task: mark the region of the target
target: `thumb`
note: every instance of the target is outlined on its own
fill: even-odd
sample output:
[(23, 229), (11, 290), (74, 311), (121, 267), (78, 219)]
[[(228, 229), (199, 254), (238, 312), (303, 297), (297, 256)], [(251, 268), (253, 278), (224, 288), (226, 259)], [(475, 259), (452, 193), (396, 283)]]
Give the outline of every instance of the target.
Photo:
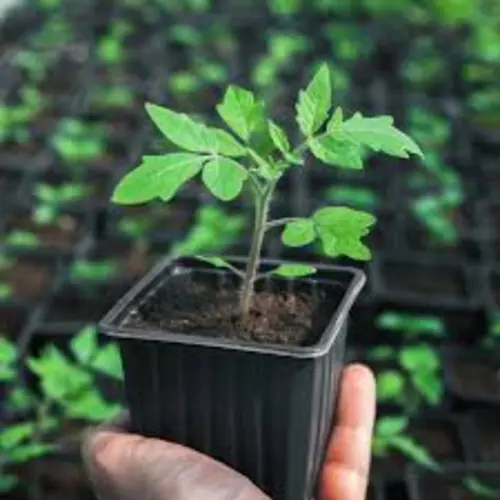
[(267, 496), (241, 474), (206, 456), (182, 446), (155, 439), (148, 439), (140, 436), (103, 430), (89, 433), (84, 441), (83, 455), (90, 479), (100, 500), (269, 500)]

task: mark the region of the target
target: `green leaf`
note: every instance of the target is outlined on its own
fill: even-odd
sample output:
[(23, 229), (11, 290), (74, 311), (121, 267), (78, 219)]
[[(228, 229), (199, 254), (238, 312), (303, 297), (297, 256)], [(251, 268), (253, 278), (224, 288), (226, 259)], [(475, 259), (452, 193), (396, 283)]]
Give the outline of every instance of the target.
[(375, 222), (375, 217), (371, 214), (345, 207), (324, 207), (313, 214), (313, 220), (316, 225), (316, 229), (323, 244), (323, 249), (326, 255), (333, 257), (344, 255), (356, 260), (369, 260), (371, 257), (371, 251), (361, 242), (361, 238), (369, 233), (369, 229)]
[(397, 401), (400, 399), (404, 389), (405, 384), (405, 380), (402, 374), (395, 370), (387, 370), (378, 374), (376, 388), (377, 386), (377, 401), (384, 402), (390, 401), (392, 400)]
[(248, 171), (242, 166), (233, 160), (219, 157), (208, 162), (203, 169), (202, 176), (203, 181), (206, 186), (212, 193), (216, 197), (224, 201), (228, 201), (234, 199), (241, 193), (244, 183), (248, 176)]
[(123, 379), (123, 371), (122, 362), (118, 346), (114, 343), (109, 343), (98, 350), (91, 362), (91, 368), (100, 373), (117, 380), (122, 381)]
[(412, 374), (411, 379), (413, 384), (418, 391), (429, 405), (438, 405), (442, 399), (444, 391), (443, 383), (440, 374), (434, 371), (421, 370)]
[(209, 128), (203, 124), (196, 122), (186, 114), (178, 113), (163, 107), (148, 103), (145, 107), (147, 112), (152, 120), (158, 128), (168, 139), (179, 147), (188, 151), (199, 153), (209, 153), (237, 157), (246, 155), (246, 149), (231, 136), (227, 132), (213, 128)]
[(384, 361), (392, 359), (395, 355), (395, 349), (390, 346), (381, 345), (371, 349), (368, 353), (369, 360)]
[(226, 123), (239, 137), (248, 142), (259, 121), (261, 109), (261, 102), (257, 101), (253, 93), (235, 85), (230, 85), (226, 92), (222, 103), (216, 107), (219, 114)]
[(27, 365), (33, 373), (39, 376), (41, 383), (41, 387), (45, 395), (56, 401), (62, 402), (67, 398), (74, 394), (78, 394), (83, 390), (91, 385), (92, 381), (91, 375), (85, 370), (74, 364), (59, 350), (54, 345), (49, 345), (39, 357), (27, 358)]
[(382, 438), (386, 438), (398, 435), (405, 431), (408, 425), (408, 418), (405, 416), (386, 416), (378, 419), (376, 423), (375, 431), (375, 435)]
[(89, 364), (98, 347), (97, 340), (97, 331), (95, 326), (88, 325), (84, 328), (75, 336), (70, 340), (70, 348), (75, 358), (80, 364), (85, 365)]
[(166, 202), (172, 199), (183, 184), (195, 176), (201, 169), (204, 159), (196, 155), (185, 153), (175, 153), (162, 156), (144, 156), (141, 165), (123, 177), (113, 193), (112, 202), (119, 204), (142, 204), (158, 197)]
[(100, 422), (112, 419), (118, 415), (123, 409), (117, 404), (112, 404), (105, 401), (96, 389), (91, 388), (84, 393), (75, 401), (71, 401), (71, 403), (66, 406), (66, 410), (72, 418), (81, 419), (93, 422)]
[(16, 476), (2, 472), (1, 474), (0, 472), (0, 494), (3, 494), (8, 493), (15, 489), (18, 485), (19, 484), (19, 480)]
[(342, 131), (350, 135), (354, 140), (360, 144), (368, 147), (377, 152), (381, 151), (389, 155), (404, 158), (408, 158), (410, 153), (423, 158), (423, 153), (417, 144), (408, 136), (393, 126), (393, 118), (389, 116), (365, 117), (360, 113), (355, 113), (352, 117), (343, 123), (341, 127)]
[(8, 395), (8, 406), (9, 406), (18, 411), (26, 411), (33, 407), (36, 401), (34, 397), (27, 389), (19, 387), (15, 387)]
[(191, 152), (204, 152), (206, 145), (206, 127), (196, 122), (187, 115), (182, 113), (177, 113), (167, 108), (150, 103), (146, 103), (145, 108), (152, 121), (162, 133), (166, 137), (177, 146)]
[(302, 132), (307, 137), (311, 137), (323, 124), (327, 118), (331, 105), (331, 96), (332, 92), (330, 78), (330, 72), (327, 65), (323, 64), (305, 90), (299, 92), (299, 98), (296, 106), (297, 116), (297, 121)]
[(291, 147), (285, 131), (281, 127), (271, 120), (269, 120), (268, 123), (270, 136), (274, 144), (283, 155), (287, 155), (291, 152)]
[(230, 269), (233, 267), (227, 261), (222, 258), (218, 257), (209, 257), (198, 255), (194, 257), (202, 261), (207, 263), (217, 268), (225, 268)]
[(315, 139), (310, 141), (309, 146), (311, 152), (316, 158), (329, 165), (345, 168), (358, 170), (363, 168), (363, 158), (361, 148), (359, 144), (345, 133), (340, 132), (333, 135), (322, 135)]
[(463, 483), (465, 487), (471, 491), (475, 496), (479, 498), (490, 499), (496, 499), (500, 498), (500, 489), (491, 487), (473, 476), (469, 476), (464, 479)]
[(334, 133), (338, 132), (341, 128), (343, 121), (343, 111), (341, 107), (337, 107), (327, 125), (327, 131), (333, 133)]
[(305, 218), (300, 218), (286, 224), (285, 228), (282, 234), (282, 240), (285, 245), (292, 247), (298, 247), (306, 245), (315, 240), (315, 224), (311, 219)]
[(0, 431), (0, 450), (8, 450), (17, 446), (32, 436), (35, 431), (35, 424), (32, 422), (26, 422), (24, 423), (16, 424), (6, 428)]
[(443, 320), (439, 317), (420, 315), (407, 314), (391, 311), (386, 311), (377, 317), (377, 327), (393, 331), (399, 331), (405, 333), (412, 334), (433, 335), (431, 336), (441, 337), (445, 335), (445, 328)]
[(8, 364), (12, 363), (16, 360), (17, 354), (16, 348), (14, 344), (6, 338), (0, 335), (0, 364)]
[(37, 235), (32, 232), (19, 229), (20, 230), (14, 230), (7, 234), (5, 238), (5, 243), (8, 245), (20, 247), (31, 248), (37, 247), (39, 243), (39, 239)]
[(7, 283), (0, 283), (0, 300), (6, 300), (10, 298), (12, 294), (12, 287)]
[(19, 446), (9, 452), (8, 461), (12, 464), (24, 463), (39, 457), (46, 455), (50, 453), (55, 449), (55, 445), (45, 444), (40, 443), (38, 444), (34, 443), (32, 444), (28, 444), (21, 446)]
[(292, 278), (308, 276), (316, 273), (317, 271), (314, 267), (310, 265), (300, 264), (282, 264), (277, 268), (272, 271), (272, 275), (273, 274), (283, 277)]
[(440, 470), (440, 466), (425, 448), (417, 443), (413, 438), (406, 436), (391, 436), (388, 442), (392, 448), (399, 450), (403, 454), (414, 462), (430, 470), (437, 472)]
[(434, 348), (428, 345), (423, 344), (421, 345), (408, 346), (401, 350), (399, 356), (399, 362), (405, 369), (411, 372), (423, 370), (426, 371), (436, 371), (440, 366), (440, 359)]

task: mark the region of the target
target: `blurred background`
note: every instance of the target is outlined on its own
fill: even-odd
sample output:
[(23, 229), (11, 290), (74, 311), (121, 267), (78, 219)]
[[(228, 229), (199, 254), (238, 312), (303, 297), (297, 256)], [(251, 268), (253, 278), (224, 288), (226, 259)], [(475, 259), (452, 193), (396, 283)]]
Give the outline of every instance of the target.
[[(377, 373), (379, 408), (370, 499), (453, 500), (500, 497), (500, 139), (500, 1), (491, 0), (36, 0), (20, 2), (2, 0), (0, 11), (0, 500), (92, 499), (78, 459), (77, 446), (82, 427), (118, 413), (122, 402), (120, 392), (121, 371), (117, 348), (98, 337), (94, 324), (124, 292), (161, 256), (185, 253), (244, 254), (250, 220), (246, 199), (222, 206), (196, 182), (189, 183), (171, 204), (128, 208), (112, 206), (108, 199), (118, 179), (146, 153), (164, 153), (171, 147), (149, 123), (142, 107), (146, 100), (217, 122), (214, 108), (229, 82), (257, 91), (267, 101), (271, 115), (295, 138), (294, 98), (323, 60), (331, 65), (335, 101), (349, 115), (358, 110), (367, 115), (391, 114), (397, 125), (417, 141), (426, 154), (425, 161), (370, 158), (363, 173), (318, 166), (311, 157), (304, 168), (295, 168), (281, 184), (273, 208), (273, 216), (307, 215), (323, 204), (341, 204), (373, 212), (379, 221), (368, 241), (374, 257), (365, 267), (369, 283), (353, 314), (348, 357), (368, 363)], [(283, 249), (278, 236), (266, 245), (266, 256), (309, 261), (323, 261), (320, 248)]]

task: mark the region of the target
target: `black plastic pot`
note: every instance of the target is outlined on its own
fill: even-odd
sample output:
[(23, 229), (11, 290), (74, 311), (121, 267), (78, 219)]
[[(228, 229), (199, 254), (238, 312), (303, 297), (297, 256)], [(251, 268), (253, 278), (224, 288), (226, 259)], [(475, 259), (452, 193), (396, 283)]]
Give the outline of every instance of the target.
[(495, 350), (478, 348), (474, 349), (455, 346), (449, 346), (442, 349), (442, 362), (444, 370), (445, 381), (449, 391), (457, 399), (456, 404), (468, 410), (471, 406), (486, 405), (500, 405), (500, 381), (497, 376), (500, 369), (500, 356)]
[(468, 460), (473, 463), (500, 463), (500, 429), (498, 425), (500, 414), (500, 408), (490, 406), (486, 408), (478, 408), (466, 413), (462, 421), (461, 431)]
[[(466, 500), (480, 498), (480, 496), (470, 492), (464, 482), (472, 480), (479, 481), (485, 486), (497, 491), (500, 486), (500, 469), (499, 464), (481, 464), (476, 465), (470, 464), (451, 463), (445, 465), (437, 474), (414, 465), (408, 469), (406, 477), (410, 500), (441, 500), (454, 498)], [(498, 498), (495, 496), (488, 496), (488, 498)]]
[[(179, 276), (212, 281), (215, 288), (233, 278), (228, 272), (213, 268), (193, 259), (165, 259), (134, 287), (103, 319), (100, 326), (104, 333), (119, 340), (124, 364), (126, 397), (130, 408), (133, 430), (147, 436), (164, 438), (189, 446), (213, 457), (238, 470), (252, 480), (275, 500), (310, 500), (313, 495), (317, 474), (323, 459), (335, 408), (338, 383), (343, 362), (348, 313), (365, 281), (363, 272), (349, 268), (320, 266), (314, 279), (289, 280), (273, 279), (262, 285), (319, 293), (321, 289), (328, 292), (322, 305), (328, 313), (327, 326), (314, 345), (306, 347), (269, 345), (161, 331), (143, 330), (127, 326), (127, 320), (133, 312), (150, 303), (161, 289), (169, 288)], [(279, 261), (263, 261), (262, 271), (272, 269)], [(232, 259), (235, 265), (245, 264), (242, 259)]]

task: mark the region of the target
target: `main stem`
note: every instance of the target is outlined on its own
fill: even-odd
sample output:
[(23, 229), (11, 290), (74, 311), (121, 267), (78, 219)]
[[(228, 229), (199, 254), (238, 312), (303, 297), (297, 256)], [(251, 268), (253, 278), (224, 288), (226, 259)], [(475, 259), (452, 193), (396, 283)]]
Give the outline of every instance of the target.
[(260, 259), (266, 228), (269, 212), (269, 207), (274, 187), (274, 182), (265, 187), (261, 195), (256, 194), (255, 199), (255, 213), (254, 226), (251, 245), (249, 253), (249, 257), (242, 286), (240, 302), (242, 323), (244, 324), (248, 321), (254, 290), (254, 284), (258, 271)]

